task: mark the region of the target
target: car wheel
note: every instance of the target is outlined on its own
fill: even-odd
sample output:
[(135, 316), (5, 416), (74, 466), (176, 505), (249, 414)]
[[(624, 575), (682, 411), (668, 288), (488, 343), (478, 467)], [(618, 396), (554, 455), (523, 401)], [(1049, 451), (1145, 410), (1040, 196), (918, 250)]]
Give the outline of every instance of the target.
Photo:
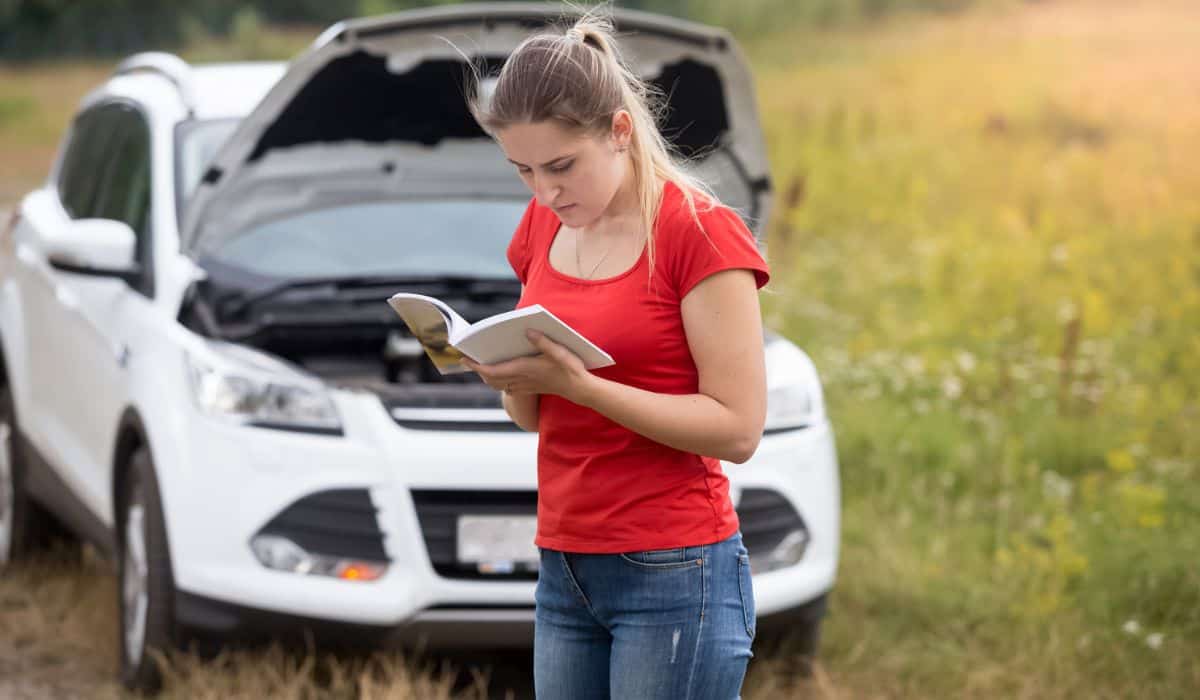
[(147, 449), (139, 448), (131, 457), (120, 501), (121, 509), (117, 531), (118, 559), (119, 647), (121, 651), (121, 680), (131, 690), (154, 692), (162, 681), (156, 653), (165, 653), (174, 647), (175, 631), (173, 604), (174, 586), (160, 498), (152, 460)]
[(0, 570), (36, 551), (46, 548), (53, 543), (56, 536), (65, 537), (65, 532), (29, 496), (24, 485), (26, 466), (22, 458), (18, 437), (16, 415), (10, 386), (0, 384)]

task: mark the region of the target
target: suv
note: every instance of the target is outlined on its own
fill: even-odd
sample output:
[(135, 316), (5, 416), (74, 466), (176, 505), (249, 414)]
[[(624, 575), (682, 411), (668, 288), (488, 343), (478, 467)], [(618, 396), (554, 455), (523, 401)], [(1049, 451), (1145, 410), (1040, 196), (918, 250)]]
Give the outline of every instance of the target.
[[(533, 29), (560, 17), (561, 8), (503, 3), (414, 11), (335, 24), (292, 62), (190, 65), (167, 53), (133, 55), (83, 101), (44, 186), (23, 198), (0, 238), (0, 564), (28, 553), (62, 524), (117, 562), (122, 680), (132, 688), (154, 684), (153, 650), (193, 639), (228, 640), (304, 629), (451, 646), (528, 645), (531, 641), (537, 554), (533, 544), (536, 436), (516, 429), (493, 391), (472, 374), (441, 376), (384, 299), (402, 289), (441, 297), (471, 321), (513, 308), (520, 292), (504, 250), (530, 196), (500, 151), (473, 121), (463, 98), (464, 55), (494, 67)], [(765, 341), (770, 415), (757, 454), (729, 471), (733, 496), (751, 558), (758, 616), (814, 643), (826, 595), (836, 579), (840, 515), (838, 465), (817, 371), (804, 351), (770, 333)], [(620, 10), (614, 15), (630, 65), (671, 96), (665, 131), (725, 202), (739, 209), (759, 235), (772, 198), (749, 68), (727, 32), (679, 20)]]

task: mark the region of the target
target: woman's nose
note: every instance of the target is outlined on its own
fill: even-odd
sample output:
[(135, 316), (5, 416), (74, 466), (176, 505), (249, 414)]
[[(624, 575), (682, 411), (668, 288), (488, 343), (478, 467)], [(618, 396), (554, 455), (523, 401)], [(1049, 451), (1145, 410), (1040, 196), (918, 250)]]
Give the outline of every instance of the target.
[(541, 192), (536, 195), (541, 204), (545, 206), (551, 206), (558, 202), (560, 190), (557, 186), (543, 188)]
[(561, 189), (557, 184), (552, 182), (546, 178), (539, 178), (535, 175), (534, 182), (534, 195), (542, 206), (549, 206), (556, 201)]

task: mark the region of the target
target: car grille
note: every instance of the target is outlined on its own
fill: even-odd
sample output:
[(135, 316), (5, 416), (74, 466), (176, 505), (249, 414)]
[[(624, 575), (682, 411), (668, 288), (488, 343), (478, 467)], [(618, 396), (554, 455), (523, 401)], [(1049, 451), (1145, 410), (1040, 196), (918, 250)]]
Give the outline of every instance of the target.
[(484, 384), (448, 384), (414, 384), (391, 389), (383, 400), (387, 410), (397, 424), (410, 429), (476, 431), (520, 431), (503, 409), (499, 393)]
[(441, 576), (449, 578), (498, 580), (537, 580), (536, 572), (480, 573), (475, 566), (459, 564), (457, 558), (457, 520), (460, 515), (537, 515), (537, 491), (467, 491), (445, 490), (413, 490), (412, 495), (426, 547), (434, 570)]
[(343, 489), (323, 491), (306, 496), (288, 506), (263, 527), (258, 534), (267, 534), (285, 537), (309, 552), (340, 558), (376, 561), (389, 561), (383, 545), (383, 534), (379, 527), (376, 515), (377, 511), (366, 489)]
[(744, 544), (751, 554), (766, 553), (778, 546), (789, 533), (799, 530), (807, 534), (807, 528), (805, 522), (783, 495), (774, 490), (749, 488), (742, 491), (741, 497), (736, 509), (738, 516)]

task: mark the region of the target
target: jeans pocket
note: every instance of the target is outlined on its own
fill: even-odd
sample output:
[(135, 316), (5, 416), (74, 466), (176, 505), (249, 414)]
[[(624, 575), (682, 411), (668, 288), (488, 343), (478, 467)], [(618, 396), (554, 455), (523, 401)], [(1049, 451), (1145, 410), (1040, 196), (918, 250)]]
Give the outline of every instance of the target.
[(676, 568), (698, 564), (697, 558), (689, 558), (686, 547), (656, 550), (651, 550), (623, 553), (618, 555), (621, 560), (636, 567), (653, 569)]
[(745, 554), (738, 554), (738, 580), (746, 631), (752, 641), (756, 637), (756, 613), (749, 555)]

